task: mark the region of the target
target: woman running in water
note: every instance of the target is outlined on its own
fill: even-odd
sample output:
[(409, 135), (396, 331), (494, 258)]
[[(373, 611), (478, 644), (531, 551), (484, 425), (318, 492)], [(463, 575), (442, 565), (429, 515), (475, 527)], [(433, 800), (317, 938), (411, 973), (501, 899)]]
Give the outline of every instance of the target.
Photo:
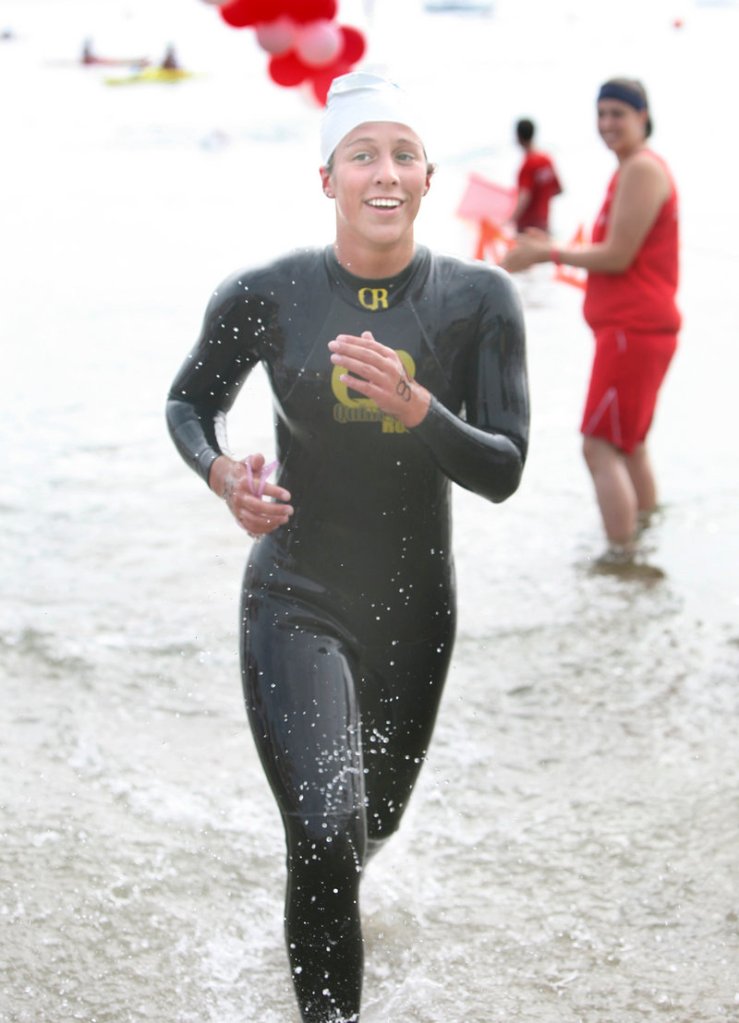
[(601, 87), (597, 100), (598, 129), (604, 142), (619, 161), (592, 232), (592, 244), (570, 248), (554, 247), (550, 237), (533, 229), (521, 236), (502, 264), (513, 272), (547, 260), (588, 270), (584, 315), (595, 336), (595, 353), (581, 427), (584, 457), (591, 475), (609, 548), (600, 560), (601, 564), (628, 564), (633, 556), (637, 527), (657, 506), (657, 488), (646, 444), (660, 388), (675, 351), (681, 319), (676, 303), (678, 279), (678, 203), (674, 181), (663, 159), (646, 146), (653, 127), (643, 84), (633, 79), (611, 79)]
[[(336, 241), (325, 249), (288, 255), (265, 267), (237, 272), (220, 286), (210, 301), (199, 340), (173, 383), (167, 407), (169, 428), (180, 453), (229, 507), (238, 524), (255, 538), (243, 584), (241, 660), (246, 707), (254, 739), (283, 819), (287, 845), (286, 939), (296, 995), (304, 1023), (359, 1020), (363, 965), (358, 886), (368, 857), (397, 829), (426, 755), (452, 651), (455, 628), (455, 599), (450, 520), (450, 480), (499, 503), (519, 486), (527, 448), (528, 404), (522, 313), (509, 277), (500, 269), (433, 255), (414, 241), (414, 222), (432, 173), (409, 101), (399, 87), (371, 73), (355, 72), (334, 80), (321, 132), (323, 190), (336, 204)], [(251, 369), (261, 360), (274, 392), (278, 477), (271, 483), (262, 453), (238, 461), (226, 452), (225, 419)]]

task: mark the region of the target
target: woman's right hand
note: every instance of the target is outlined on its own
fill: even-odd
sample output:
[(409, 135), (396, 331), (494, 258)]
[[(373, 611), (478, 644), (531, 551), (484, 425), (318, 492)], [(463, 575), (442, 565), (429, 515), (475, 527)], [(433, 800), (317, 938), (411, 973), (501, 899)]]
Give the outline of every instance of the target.
[(518, 235), (512, 248), (508, 250), (500, 264), (502, 268), (511, 273), (519, 272), (527, 269), (536, 263), (550, 261), (553, 249), (551, 237), (545, 232), (535, 228), (530, 228)]
[(260, 479), (265, 466), (265, 457), (260, 453), (250, 456), (242, 462), (234, 460), (223, 455), (216, 459), (210, 470), (209, 485), (214, 492), (224, 499), (236, 521), (254, 539), (272, 532), (286, 523), (295, 511), (289, 503), (291, 496), (287, 489)]

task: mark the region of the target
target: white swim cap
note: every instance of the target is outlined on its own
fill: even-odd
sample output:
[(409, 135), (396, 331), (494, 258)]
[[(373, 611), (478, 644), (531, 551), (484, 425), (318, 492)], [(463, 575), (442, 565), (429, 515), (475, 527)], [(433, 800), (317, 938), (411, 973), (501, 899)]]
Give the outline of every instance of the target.
[(399, 123), (408, 126), (421, 138), (418, 113), (408, 96), (397, 84), (379, 74), (367, 70), (345, 74), (334, 79), (329, 91), (320, 130), (320, 147), (322, 164), (326, 165), (339, 142), (351, 131), (360, 124), (379, 121)]

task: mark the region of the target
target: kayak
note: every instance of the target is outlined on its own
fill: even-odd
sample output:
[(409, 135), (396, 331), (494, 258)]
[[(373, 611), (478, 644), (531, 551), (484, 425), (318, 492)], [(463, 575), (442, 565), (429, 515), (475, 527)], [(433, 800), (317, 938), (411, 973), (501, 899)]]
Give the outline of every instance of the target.
[(93, 57), (85, 59), (82, 59), (76, 62), (83, 66), (111, 66), (138, 67), (143, 68), (148, 66), (151, 62), (149, 58), (143, 57), (136, 58)]
[(49, 60), (46, 65), (56, 67), (87, 67), (96, 68), (100, 67), (140, 69), (146, 68), (151, 64), (151, 60), (146, 57), (125, 58), (111, 57), (93, 57), (89, 58)]
[(108, 76), (104, 80), (107, 85), (115, 85), (157, 83), (174, 84), (197, 76), (197, 73), (179, 69), (146, 68), (134, 74), (120, 77), (116, 76)]

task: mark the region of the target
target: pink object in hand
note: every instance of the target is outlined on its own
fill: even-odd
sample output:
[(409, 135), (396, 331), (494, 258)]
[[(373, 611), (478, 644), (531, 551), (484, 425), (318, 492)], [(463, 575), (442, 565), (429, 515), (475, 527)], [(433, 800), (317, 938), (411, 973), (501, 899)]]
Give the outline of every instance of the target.
[(255, 496), (262, 497), (269, 477), (276, 468), (279, 468), (279, 462), (276, 460), (270, 463), (264, 465), (257, 480), (255, 477), (249, 460), (248, 458), (243, 460), (246, 468), (248, 484), (251, 491)]

